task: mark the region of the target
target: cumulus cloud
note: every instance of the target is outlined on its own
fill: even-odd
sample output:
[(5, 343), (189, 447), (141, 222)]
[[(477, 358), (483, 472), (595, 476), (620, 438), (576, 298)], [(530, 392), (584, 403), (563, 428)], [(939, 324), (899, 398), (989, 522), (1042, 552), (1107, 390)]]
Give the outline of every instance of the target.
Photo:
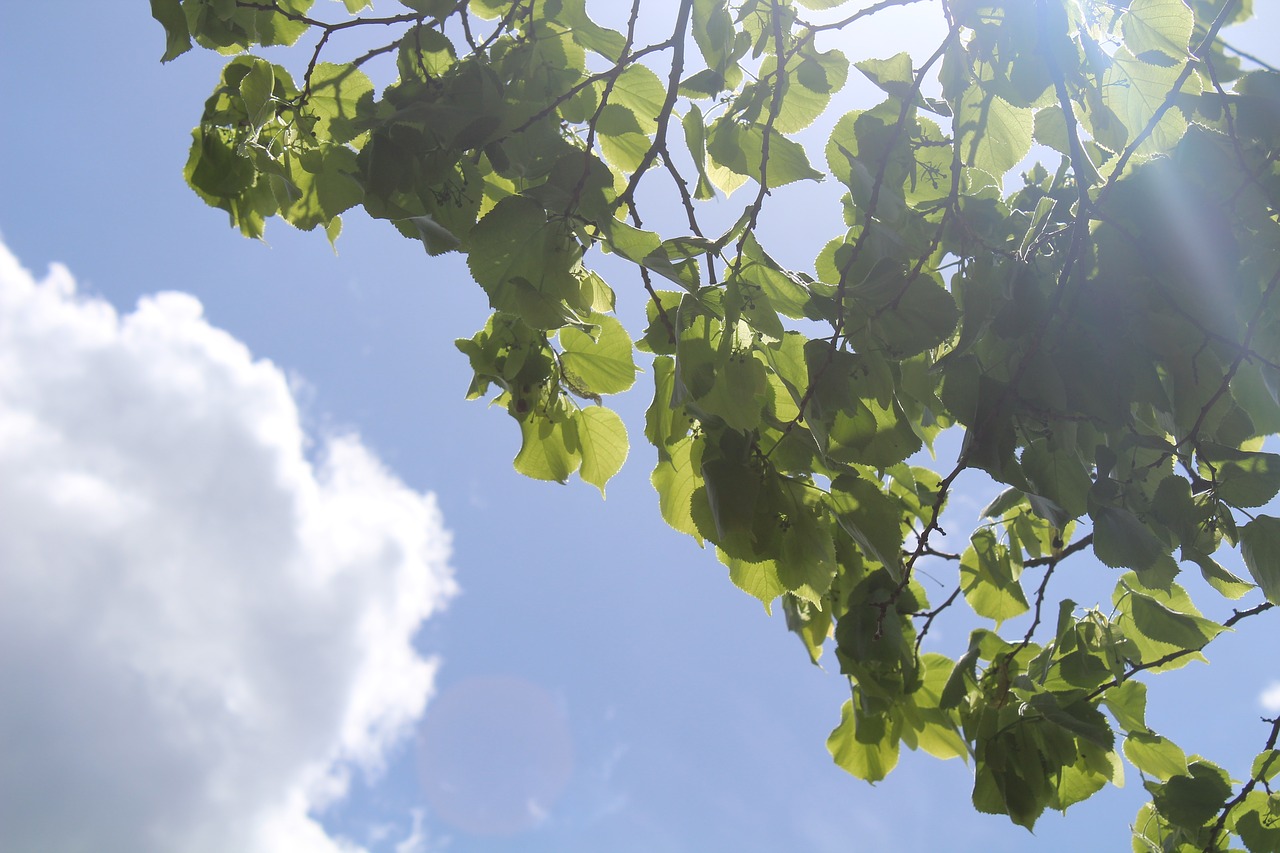
[(1266, 711), (1270, 713), (1280, 713), (1280, 680), (1271, 684), (1259, 695), (1259, 702)]
[(284, 373), (205, 320), (196, 298), (161, 292), (122, 317), (106, 301), (77, 295), (71, 275), (57, 266), (38, 283), (0, 243), (0, 685), (0, 848), (11, 853), (58, 851), (201, 853), (331, 853), (359, 848), (327, 834), (315, 816), (344, 793), (352, 770), (375, 771), (423, 712), (437, 664), (412, 646), (418, 628), (455, 590), (447, 564), (448, 536), (433, 498), (405, 487), (353, 435), (327, 439), (312, 457)]

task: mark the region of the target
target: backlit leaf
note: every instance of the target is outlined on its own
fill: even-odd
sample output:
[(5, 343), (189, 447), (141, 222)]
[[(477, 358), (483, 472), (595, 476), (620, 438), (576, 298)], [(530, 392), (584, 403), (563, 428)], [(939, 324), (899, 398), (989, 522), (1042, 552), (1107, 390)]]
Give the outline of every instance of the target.
[(1250, 574), (1271, 603), (1280, 605), (1280, 519), (1267, 515), (1260, 515), (1240, 529), (1241, 553)]
[(899, 749), (899, 724), (884, 717), (867, 715), (857, 711), (851, 700), (846, 700), (842, 706), (840, 723), (831, 733), (827, 741), (828, 750), (837, 764), (855, 776), (869, 782), (875, 782), (884, 779), (897, 764)]
[(616, 394), (627, 390), (634, 384), (636, 369), (632, 354), (633, 346), (631, 338), (618, 320), (607, 315), (594, 315), (587, 320), (598, 328), (589, 333), (574, 327), (567, 327), (561, 331), (560, 338), (564, 351), (561, 359), (566, 376), (570, 378), (571, 386), (596, 394)]
[(1018, 577), (1021, 568), (1013, 563), (1007, 548), (998, 542), (991, 530), (980, 530), (974, 534), (971, 546), (965, 551), (960, 564), (961, 587), (966, 599), (977, 614), (995, 621), (998, 626), (1003, 621), (1026, 612), (1029, 606)]
[(582, 409), (575, 418), (578, 441), (582, 458), (580, 475), (583, 480), (599, 488), (603, 497), (606, 482), (620, 471), (628, 454), (628, 442), (626, 430), (620, 417), (612, 409), (593, 406)]
[(373, 108), (373, 85), (367, 76), (358, 68), (327, 63), (319, 63), (311, 75), (311, 96), (308, 102), (312, 111), (320, 118), (313, 129), (319, 136), (329, 136), (334, 142), (348, 143), (363, 131), (362, 121), (370, 119)]
[(522, 444), (514, 463), (517, 471), (530, 478), (565, 482), (582, 461), (576, 423), (572, 420), (533, 416), (521, 422)]
[(1033, 111), (1027, 108), (1017, 107), (974, 84), (965, 93), (959, 102), (956, 119), (960, 140), (961, 158), (964, 165), (975, 167), (997, 177), (1002, 176), (1030, 152), (1033, 129)]
[(1129, 51), (1139, 56), (1149, 50), (1159, 51), (1179, 60), (1186, 58), (1194, 25), (1194, 16), (1191, 9), (1181, 0), (1132, 0), (1121, 20), (1121, 24), (1125, 45)]

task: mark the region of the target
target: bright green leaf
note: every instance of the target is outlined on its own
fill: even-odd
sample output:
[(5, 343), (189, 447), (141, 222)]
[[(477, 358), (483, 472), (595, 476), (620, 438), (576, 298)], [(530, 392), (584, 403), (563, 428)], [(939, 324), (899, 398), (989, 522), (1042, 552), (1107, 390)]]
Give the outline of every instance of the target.
[(592, 406), (579, 411), (575, 417), (577, 434), (582, 460), (580, 475), (583, 480), (598, 487), (604, 497), (606, 482), (620, 471), (628, 454), (629, 445), (625, 426), (617, 413), (608, 408)]
[(983, 529), (974, 533), (971, 546), (963, 553), (960, 568), (961, 586), (966, 599), (977, 614), (995, 621), (997, 626), (1006, 619), (1020, 615), (1030, 608), (1019, 580), (1020, 567), (1013, 562), (1008, 549), (997, 541), (994, 532), (989, 529)]
[(560, 332), (560, 338), (564, 351), (561, 359), (566, 379), (571, 388), (584, 390), (595, 395), (622, 393), (634, 384), (636, 369), (633, 358), (633, 342), (621, 323), (609, 315), (594, 315), (587, 320), (599, 328), (589, 333), (574, 327), (567, 327)]
[(1132, 54), (1140, 56), (1148, 51), (1159, 51), (1180, 61), (1187, 57), (1194, 24), (1194, 12), (1181, 0), (1132, 0), (1120, 21), (1125, 45)]
[[(732, 120), (720, 119), (713, 124), (710, 130), (707, 149), (710, 156), (716, 163), (739, 175), (760, 181), (766, 131), (764, 126), (754, 124), (745, 127)], [(769, 152), (766, 166), (767, 184), (771, 189), (799, 180), (822, 180), (824, 176), (812, 168), (801, 145), (775, 131), (769, 131)]]
[(883, 780), (898, 762), (900, 723), (881, 717), (867, 715), (856, 710), (851, 700), (845, 700), (841, 710), (841, 721), (828, 737), (827, 748), (838, 765), (856, 777), (871, 782)]
[(354, 66), (319, 63), (314, 70), (311, 79), (311, 94), (308, 103), (319, 119), (313, 129), (317, 135), (330, 137), (334, 142), (347, 143), (363, 132), (362, 122), (371, 117), (373, 106), (373, 84), (363, 72)]
[(1126, 756), (1137, 769), (1162, 781), (1167, 781), (1173, 776), (1186, 774), (1188, 770), (1186, 755), (1177, 745), (1162, 737), (1151, 732), (1131, 731), (1125, 740), (1123, 748)]
[(582, 461), (576, 423), (571, 420), (556, 420), (540, 416), (532, 416), (521, 422), (522, 445), (514, 462), (516, 470), (529, 478), (565, 482)]
[(1031, 109), (1015, 106), (975, 84), (966, 91), (957, 107), (956, 124), (960, 140), (961, 158), (964, 165), (977, 168), (999, 178), (1026, 156), (1031, 147), (1033, 128), (1033, 113)]
[(694, 537), (701, 542), (701, 534), (694, 520), (693, 503), (696, 492), (705, 496), (700, 468), (700, 452), (694, 451), (697, 446), (692, 438), (684, 437), (669, 446), (666, 459), (660, 460), (651, 475), (651, 482), (658, 493), (660, 511), (664, 520), (676, 530)]

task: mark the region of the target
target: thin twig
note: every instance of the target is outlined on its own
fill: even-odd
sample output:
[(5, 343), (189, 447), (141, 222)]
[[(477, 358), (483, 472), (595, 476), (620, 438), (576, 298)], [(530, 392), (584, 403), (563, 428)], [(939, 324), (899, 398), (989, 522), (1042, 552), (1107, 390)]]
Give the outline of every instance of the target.
[(694, 0), (681, 0), (671, 40), (672, 58), (665, 101), (656, 117), (657, 127), (654, 139), (632, 175), (623, 193), (619, 195), (616, 204), (634, 209), (634, 194), (643, 176), (661, 149), (665, 147), (667, 130), (675, 105), (684, 68), (685, 40)]
[(1280, 73), (1280, 68), (1277, 68), (1256, 56), (1238, 48), (1230, 44), (1223, 39), (1219, 38), (1219, 42), (1225, 50), (1229, 51), (1256, 64), (1263, 69), (1272, 72)]
[(1263, 718), (1263, 722), (1271, 724), (1271, 730), (1263, 751), (1272, 753), (1264, 762), (1257, 775), (1253, 775), (1242, 787), (1241, 791), (1232, 800), (1225, 804), (1211, 832), (1209, 842), (1206, 851), (1217, 851), (1217, 840), (1225, 827), (1226, 822), (1232, 809), (1244, 801), (1259, 783), (1276, 759), (1277, 755), (1274, 750), (1280, 735), (1280, 717), (1275, 718)]
[[(1094, 699), (1111, 689), (1128, 680), (1138, 673), (1146, 670), (1160, 667), (1192, 654), (1198, 653), (1203, 647), (1195, 649), (1180, 649), (1153, 660), (1133, 665), (1124, 674), (1105, 683), (1094, 689), (1085, 699), (1089, 700)], [(1270, 602), (1266, 602), (1244, 611), (1233, 611), (1234, 615), (1222, 623), (1222, 628), (1230, 628), (1245, 619), (1269, 610), (1275, 606)]]

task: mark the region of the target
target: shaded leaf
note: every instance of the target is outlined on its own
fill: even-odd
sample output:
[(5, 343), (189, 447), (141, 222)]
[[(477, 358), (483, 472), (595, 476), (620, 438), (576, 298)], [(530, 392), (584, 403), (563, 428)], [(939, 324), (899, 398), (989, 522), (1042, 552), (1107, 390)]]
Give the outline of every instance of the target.
[(1241, 554), (1251, 575), (1271, 603), (1280, 605), (1280, 519), (1267, 515), (1260, 515), (1240, 529)]

